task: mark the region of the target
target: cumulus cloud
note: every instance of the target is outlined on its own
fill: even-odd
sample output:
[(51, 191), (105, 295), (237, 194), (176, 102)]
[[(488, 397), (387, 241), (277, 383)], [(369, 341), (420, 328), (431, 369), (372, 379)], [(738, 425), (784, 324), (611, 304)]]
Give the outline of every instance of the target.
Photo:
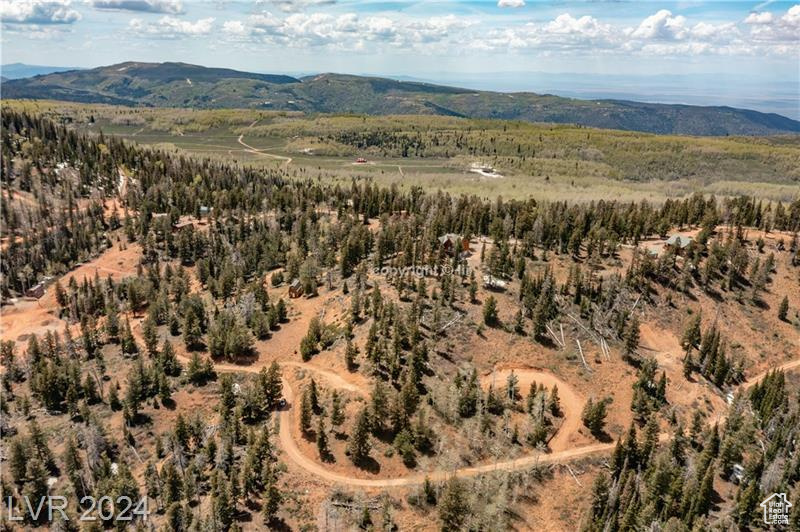
[(501, 8), (518, 8), (522, 7), (526, 5), (525, 0), (498, 0), (497, 6)]
[(650, 40), (679, 40), (685, 38), (687, 34), (687, 30), (685, 26), (686, 20), (684, 16), (674, 16), (669, 10), (663, 9), (653, 15), (646, 17), (635, 30), (631, 33), (632, 37)]
[(293, 47), (326, 47), (343, 50), (363, 50), (370, 44), (400, 47), (412, 47), (446, 41), (456, 30), (467, 28), (471, 23), (452, 15), (422, 19), (395, 19), (383, 16), (372, 16), (362, 17), (355, 13), (336, 15), (324, 13), (295, 13), (282, 17), (266, 12), (240, 20), (226, 21), (221, 28), (230, 39), (275, 44)]
[(281, 11), (288, 12), (297, 12), (312, 7), (316, 7), (335, 4), (337, 0), (257, 0), (256, 5), (272, 4), (279, 8)]
[(96, 9), (105, 10), (112, 10), (170, 14), (182, 14), (185, 12), (181, 0), (90, 0), (90, 5)]
[(791, 8), (782, 16), (758, 13), (752, 14), (741, 25), (736, 22), (693, 22), (664, 8), (644, 18), (634, 27), (622, 27), (591, 16), (576, 17), (569, 13), (563, 13), (548, 22), (530, 22), (520, 25), (489, 29), (476, 34), (468, 46), (473, 50), (502, 52), (509, 50), (526, 50), (549, 54), (582, 49), (592, 53), (618, 53), (660, 56), (713, 54), (724, 55), (750, 55), (765, 54), (782, 55), (800, 53), (800, 4)]
[(194, 22), (179, 19), (175, 17), (165, 16), (153, 23), (149, 23), (137, 18), (132, 19), (129, 23), (128, 29), (138, 35), (143, 35), (151, 37), (174, 39), (175, 38), (205, 35), (211, 32), (215, 18), (208, 18), (200, 19)]
[(483, 53), (526, 52), (553, 54), (584, 50), (588, 53), (654, 55), (749, 55), (766, 54), (783, 55), (800, 52), (800, 8), (798, 4), (782, 15), (755, 13), (743, 20), (726, 22), (695, 21), (665, 9), (656, 11), (630, 27), (589, 15), (579, 16), (566, 12), (546, 21), (520, 21), (500, 26), (473, 16), (453, 15), (423, 18), (392, 14), (371, 16), (357, 13), (334, 14), (326, 12), (260, 13), (238, 20), (229, 20), (222, 25), (222, 33), (228, 40), (291, 47), (326, 47), (330, 49), (356, 51), (370, 49), (390, 48), (423, 52), (465, 53), (479, 51)]
[(0, 3), (0, 20), (7, 24), (34, 24), (38, 25), (61, 24), (71, 24), (81, 19), (80, 13), (76, 10), (71, 8), (71, 0), (7, 0)]
[(751, 13), (744, 21), (751, 26), (750, 33), (752, 40), (756, 42), (781, 43), (793, 45), (797, 48), (800, 43), (800, 3), (788, 9), (786, 13), (779, 17), (774, 16), (771, 12)]
[(767, 24), (771, 23), (774, 19), (772, 12), (752, 12), (743, 20), (747, 24)]

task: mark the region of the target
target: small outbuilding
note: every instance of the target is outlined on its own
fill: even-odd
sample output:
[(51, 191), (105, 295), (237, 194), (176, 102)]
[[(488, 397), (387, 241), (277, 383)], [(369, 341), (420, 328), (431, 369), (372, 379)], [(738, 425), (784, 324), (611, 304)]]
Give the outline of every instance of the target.
[(460, 251), (469, 251), (469, 239), (460, 237), (460, 235), (452, 233), (448, 233), (437, 238), (442, 249), (448, 254), (453, 254), (460, 240), (461, 244), (461, 248)]
[(302, 296), (304, 291), (299, 279), (294, 279), (289, 286), (289, 298), (296, 298)]
[(673, 234), (669, 237), (665, 243), (665, 246), (669, 246), (673, 247), (677, 249), (684, 249), (692, 243), (693, 239), (692, 237), (684, 235)]
[(483, 276), (483, 284), (485, 288), (492, 290), (497, 290), (502, 291), (506, 289), (507, 285), (506, 281), (497, 277), (487, 274)]
[(25, 292), (25, 296), (31, 298), (39, 299), (44, 295), (45, 289), (45, 282), (41, 282), (31, 287)]

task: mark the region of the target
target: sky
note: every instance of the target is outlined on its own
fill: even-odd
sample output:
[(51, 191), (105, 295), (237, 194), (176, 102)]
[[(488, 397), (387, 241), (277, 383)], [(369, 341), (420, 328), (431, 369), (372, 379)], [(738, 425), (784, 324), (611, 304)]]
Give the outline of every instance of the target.
[(2, 63), (18, 62), (58, 66), (92, 67), (127, 61), (177, 61), (260, 72), (291, 73), (339, 72), (411, 77), (434, 81), (466, 84), (499, 90), (556, 90), (575, 94), (630, 93), (649, 100), (713, 99), (716, 86), (722, 103), (753, 102), (788, 107), (788, 114), (800, 114), (800, 3), (775, 1), (655, 1), (589, 0), (583, 2), (522, 0), (400, 1), (301, 0), (203, 1), (180, 0), (0, 0)]

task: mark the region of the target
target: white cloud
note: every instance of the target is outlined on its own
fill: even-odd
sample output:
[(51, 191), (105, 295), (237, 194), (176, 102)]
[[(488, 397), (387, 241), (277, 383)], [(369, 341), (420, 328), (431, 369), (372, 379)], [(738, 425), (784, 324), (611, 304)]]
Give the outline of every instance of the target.
[(71, 24), (81, 19), (80, 13), (76, 10), (71, 8), (71, 0), (5, 0), (0, 3), (0, 19), (3, 23), (12, 24), (36, 24), (40, 25), (55, 24)]
[(685, 26), (686, 20), (684, 16), (673, 16), (669, 10), (663, 9), (653, 15), (646, 17), (635, 30), (631, 33), (632, 37), (648, 40), (680, 40), (685, 38), (688, 32)]
[(327, 47), (339, 50), (364, 50), (369, 44), (403, 48), (424, 46), (448, 40), (456, 31), (469, 27), (471, 23), (453, 15), (423, 19), (398, 19), (381, 16), (362, 17), (355, 13), (336, 15), (324, 13), (294, 13), (282, 18), (267, 12), (251, 16), (244, 20), (231, 20), (224, 23), (222, 29), (233, 40), (258, 42), (293, 47)]
[(226, 21), (223, 25), (223, 32), (234, 35), (242, 36), (247, 34), (248, 31), (244, 24), (240, 21)]
[(530, 52), (546, 55), (564, 54), (580, 50), (588, 54), (661, 55), (783, 55), (800, 53), (800, 5), (793, 7), (781, 16), (758, 14), (745, 20), (733, 21), (693, 20), (665, 9), (656, 11), (631, 27), (626, 27), (605, 18), (564, 12), (550, 20), (532, 21), (516, 20), (501, 26), (490, 19), (481, 19), (477, 16), (451, 15), (435, 17), (411, 17), (404, 14), (367, 15), (354, 13), (336, 14), (325, 12), (296, 12), (289, 14), (263, 12), (238, 20), (229, 20), (222, 25), (223, 35), (230, 41), (298, 48), (326, 47), (331, 50), (355, 51), (368, 50), (377, 54), (383, 49), (400, 52), (463, 54), (478, 51), (482, 53)]
[(317, 7), (327, 5), (332, 5), (336, 3), (336, 0), (257, 0), (256, 5), (272, 4), (279, 8), (281, 11), (288, 12), (297, 12), (312, 7)]
[(139, 12), (159, 13), (170, 14), (183, 14), (185, 11), (181, 0), (90, 0), (90, 5), (96, 9), (105, 10), (113, 10)]
[(525, 0), (498, 0), (497, 6), (501, 8), (518, 8), (522, 7), (526, 5)]
[(750, 36), (753, 41), (761, 43), (784, 43), (795, 47), (795, 53), (799, 52), (796, 48), (800, 48), (800, 3), (788, 9), (786, 13), (779, 17), (776, 17), (770, 13), (766, 12), (756, 14), (759, 16), (751, 18), (754, 14), (749, 15), (744, 21), (751, 25)]
[(175, 17), (168, 16), (164, 16), (154, 23), (149, 23), (137, 18), (132, 19), (129, 23), (128, 29), (136, 34), (153, 37), (166, 38), (174, 38), (203, 35), (210, 33), (213, 26), (214, 18), (208, 18), (200, 19), (194, 22), (182, 20)]
[(589, 16), (583, 16), (577, 19), (568, 14), (561, 14), (555, 19), (544, 26), (545, 33), (552, 36), (576, 36), (579, 40), (606, 39), (613, 33), (613, 29), (610, 25), (602, 23), (593, 17)]
[(747, 24), (767, 24), (771, 23), (774, 19), (772, 12), (752, 12), (743, 20)]

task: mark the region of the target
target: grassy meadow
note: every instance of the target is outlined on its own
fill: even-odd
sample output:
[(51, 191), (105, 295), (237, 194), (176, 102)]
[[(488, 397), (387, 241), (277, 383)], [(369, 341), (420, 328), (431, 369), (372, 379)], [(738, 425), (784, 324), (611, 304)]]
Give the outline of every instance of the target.
[[(660, 135), (562, 125), (426, 116), (307, 115), (296, 112), (256, 111), (239, 109), (209, 110), (138, 108), (50, 101), (11, 100), (3, 104), (68, 121), (80, 131), (117, 135), (144, 145), (215, 159), (268, 168), (283, 168), (290, 177), (323, 179), (348, 183), (353, 179), (370, 179), (381, 184), (396, 184), (401, 187), (419, 186), (486, 197), (525, 198), (578, 201), (608, 199), (661, 201), (697, 193), (724, 195), (752, 195), (775, 201), (790, 201), (800, 196), (800, 136), (758, 137), (696, 137)], [(503, 177), (488, 177), (470, 170), (475, 164), (492, 168)], [(359, 156), (368, 159), (363, 165), (354, 162)]]

